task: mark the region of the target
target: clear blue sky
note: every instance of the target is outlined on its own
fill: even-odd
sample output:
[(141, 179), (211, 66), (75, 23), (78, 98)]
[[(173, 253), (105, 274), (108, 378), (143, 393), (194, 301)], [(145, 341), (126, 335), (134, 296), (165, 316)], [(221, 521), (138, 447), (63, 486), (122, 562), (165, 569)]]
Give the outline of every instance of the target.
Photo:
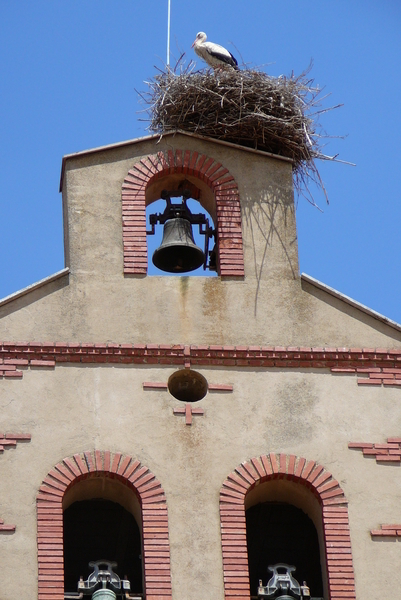
[[(203, 29), (211, 40), (222, 44), (250, 66), (263, 66), (272, 76), (305, 70), (312, 58), (314, 81), (331, 94), (325, 105), (344, 103), (344, 107), (322, 116), (322, 127), (333, 136), (348, 136), (343, 140), (331, 139), (325, 151), (357, 164), (356, 168), (328, 162), (318, 165), (331, 200), (328, 207), (318, 189), (314, 199), (325, 210), (322, 214), (300, 197), (297, 211), (300, 270), (392, 319), (401, 322), (401, 197), (399, 181), (401, 150), (400, 70), (401, 56), (401, 4), (399, 0), (234, 0), (172, 1), (171, 30), (172, 64), (182, 51), (201, 64), (190, 48), (197, 32)], [(167, 0), (0, 0), (0, 217), (0, 298), (64, 268), (61, 197), (58, 191), (61, 160), (65, 154), (147, 135), (135, 89), (146, 90), (145, 80), (155, 75), (155, 66), (163, 67), (166, 57)]]

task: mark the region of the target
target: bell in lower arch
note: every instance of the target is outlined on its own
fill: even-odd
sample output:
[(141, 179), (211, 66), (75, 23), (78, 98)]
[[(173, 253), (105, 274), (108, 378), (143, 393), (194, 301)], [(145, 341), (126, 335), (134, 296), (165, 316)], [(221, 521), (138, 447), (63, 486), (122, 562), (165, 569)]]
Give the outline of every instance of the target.
[(112, 590), (106, 589), (100, 589), (95, 592), (94, 592), (92, 596), (92, 600), (116, 600), (117, 596), (116, 595)]
[(200, 267), (205, 261), (205, 253), (195, 244), (193, 236), (191, 224), (187, 219), (179, 218), (174, 218), (167, 221), (164, 226), (162, 243), (155, 251), (152, 258), (153, 264), (159, 269), (166, 272), (175, 273), (183, 273), (192, 271)]

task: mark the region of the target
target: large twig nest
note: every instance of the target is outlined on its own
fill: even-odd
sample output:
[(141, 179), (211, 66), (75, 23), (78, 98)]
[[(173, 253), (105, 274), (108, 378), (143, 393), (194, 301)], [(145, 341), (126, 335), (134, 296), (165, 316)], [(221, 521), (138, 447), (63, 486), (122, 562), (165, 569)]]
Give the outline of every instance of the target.
[(162, 71), (147, 83), (150, 91), (141, 95), (148, 107), (150, 131), (161, 134), (179, 129), (190, 132), (287, 157), (293, 160), (294, 183), (297, 191), (304, 194), (314, 203), (308, 184), (311, 180), (319, 184), (328, 198), (315, 164), (315, 159), (336, 160), (322, 153), (321, 140), (327, 137), (322, 133), (318, 124), (318, 114), (332, 109), (320, 109), (321, 91), (307, 76), (308, 71), (297, 77), (272, 77), (261, 71), (250, 69), (236, 71), (232, 69), (215, 72), (201, 71), (193, 72), (188, 68), (179, 74), (170, 70)]

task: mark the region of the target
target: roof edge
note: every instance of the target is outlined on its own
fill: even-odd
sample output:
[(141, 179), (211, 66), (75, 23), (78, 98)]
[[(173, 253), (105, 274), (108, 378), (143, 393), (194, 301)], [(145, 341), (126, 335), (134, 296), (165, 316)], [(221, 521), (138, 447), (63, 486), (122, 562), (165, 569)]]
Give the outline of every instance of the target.
[(155, 134), (132, 139), (121, 142), (114, 143), (65, 155), (63, 156), (61, 169), (59, 190), (61, 193), (62, 189), (66, 161), (70, 159), (100, 152), (126, 146), (133, 144), (156, 139), (160, 140), (164, 137), (180, 134), (197, 139), (209, 141), (221, 145), (238, 149), (260, 155), (265, 156), (293, 164), (293, 160), (290, 158), (267, 152), (243, 146), (242, 145), (213, 138), (199, 134), (178, 129), (176, 130), (160, 134)]
[(401, 332), (401, 324), (394, 321), (375, 311), (344, 294), (304, 273), (301, 273), (301, 280), (305, 281), (310, 284), (324, 291), (334, 297), (343, 301), (349, 305), (382, 322), (396, 330)]
[(70, 270), (68, 266), (60, 271), (28, 286), (1, 299), (0, 300), (0, 307), (21, 297), (28, 294), (33, 291), (64, 276), (65, 275), (69, 274)]

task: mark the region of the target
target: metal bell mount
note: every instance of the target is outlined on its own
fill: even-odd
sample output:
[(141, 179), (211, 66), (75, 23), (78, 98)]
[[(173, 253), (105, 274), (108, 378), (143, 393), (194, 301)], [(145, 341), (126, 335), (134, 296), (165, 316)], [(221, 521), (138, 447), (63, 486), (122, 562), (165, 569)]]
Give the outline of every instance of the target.
[(130, 581), (126, 579), (122, 579), (112, 570), (118, 566), (116, 562), (106, 560), (90, 561), (89, 566), (95, 568), (86, 581), (81, 578), (78, 583), (78, 591), (81, 598), (85, 595), (91, 595), (93, 600), (117, 600), (117, 597), (121, 598), (134, 600), (136, 598), (141, 599), (138, 597), (130, 596)]
[(291, 574), (296, 570), (296, 567), (281, 563), (276, 564), (267, 568), (273, 574), (266, 586), (262, 586), (262, 580), (259, 580), (258, 594), (258, 598), (285, 600), (299, 600), (306, 598), (309, 600), (324, 600), (322, 599), (312, 599), (310, 596), (310, 591), (305, 582), (301, 586), (298, 582)]
[[(211, 237), (215, 237), (215, 231), (210, 227), (208, 218), (202, 213), (192, 214), (187, 205), (187, 201), (190, 197), (190, 192), (186, 190), (167, 191), (163, 189), (161, 196), (166, 202), (166, 207), (163, 213), (151, 214), (149, 218), (151, 229), (145, 233), (150, 235), (155, 233), (155, 226), (159, 223), (164, 225), (162, 244), (155, 251), (152, 258), (154, 265), (162, 271), (179, 274), (193, 271), (201, 266), (205, 269), (215, 270), (215, 251), (209, 252), (209, 241)], [(196, 223), (199, 227), (199, 233), (205, 236), (205, 246), (204, 251), (196, 245), (193, 237), (192, 228)], [(171, 202), (171, 197), (183, 196), (180, 204)]]

